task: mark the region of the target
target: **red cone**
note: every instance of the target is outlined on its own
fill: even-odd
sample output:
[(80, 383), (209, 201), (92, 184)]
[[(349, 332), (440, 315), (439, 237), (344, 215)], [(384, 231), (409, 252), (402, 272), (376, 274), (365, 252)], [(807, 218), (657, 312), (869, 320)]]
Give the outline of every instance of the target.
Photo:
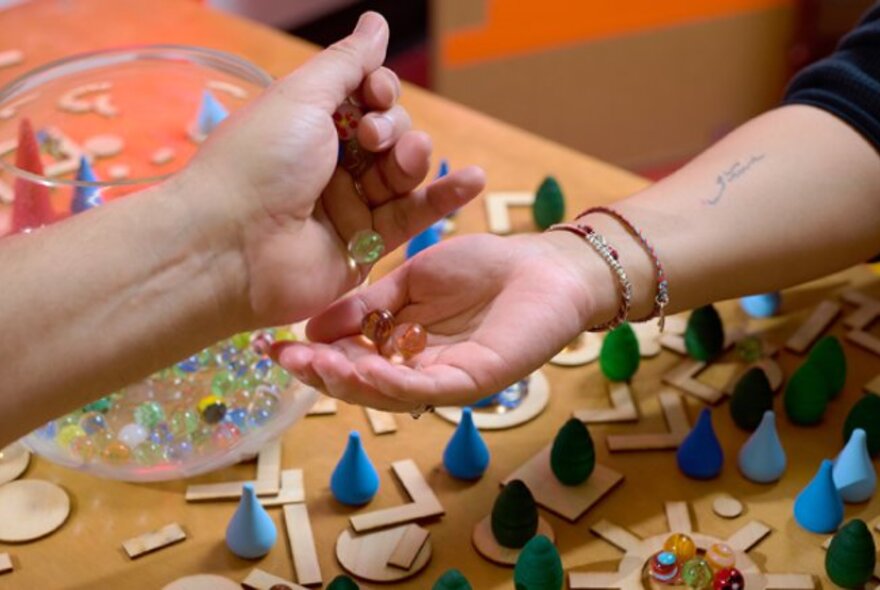
[[(12, 214), (12, 233), (17, 233), (30, 228), (36, 228), (53, 222), (55, 217), (50, 201), (49, 187), (18, 176), (14, 184), (14, 198)], [(20, 124), (16, 160), (16, 168), (42, 176), (44, 172), (40, 156), (39, 145), (28, 118), (23, 118)]]

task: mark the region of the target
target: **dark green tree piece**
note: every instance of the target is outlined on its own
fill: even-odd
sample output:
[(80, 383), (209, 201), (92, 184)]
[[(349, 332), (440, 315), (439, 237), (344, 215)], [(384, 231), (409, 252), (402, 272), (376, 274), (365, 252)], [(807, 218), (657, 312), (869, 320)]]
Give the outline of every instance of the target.
[(730, 401), (730, 411), (733, 420), (738, 427), (751, 432), (757, 429), (766, 411), (773, 409), (773, 403), (774, 393), (764, 370), (758, 367), (753, 367), (744, 373), (737, 383)]
[(335, 578), (327, 585), (326, 590), (359, 590), (359, 585), (346, 575), (340, 575)]
[(694, 310), (689, 317), (685, 333), (685, 343), (688, 354), (696, 360), (709, 361), (713, 359), (723, 351), (725, 338), (722, 321), (715, 307), (711, 304)]
[(538, 510), (534, 499), (528, 487), (520, 480), (514, 480), (504, 486), (496, 499), (491, 515), (491, 528), (496, 541), (502, 546), (515, 549), (522, 548), (536, 534), (538, 526)]
[(638, 340), (634, 331), (629, 323), (625, 322), (608, 333), (604, 340), (600, 351), (599, 362), (603, 374), (611, 381), (627, 381), (636, 373), (640, 362), (640, 352)]
[(457, 569), (450, 569), (445, 572), (437, 581), (432, 588), (432, 590), (472, 590), (472, 586), (462, 573)]
[(845, 525), (835, 534), (827, 551), (825, 564), (828, 577), (836, 584), (844, 588), (862, 588), (872, 577), (876, 562), (876, 547), (872, 534), (863, 520), (855, 519)]
[(872, 394), (867, 394), (854, 404), (845, 421), (843, 430), (844, 444), (849, 440), (854, 430), (858, 428), (864, 429), (866, 433), (868, 450), (871, 456), (875, 458), (880, 454), (880, 396)]
[(818, 367), (810, 362), (805, 361), (795, 372), (789, 380), (784, 396), (784, 404), (787, 415), (793, 423), (804, 426), (816, 425), (820, 422), (826, 410), (828, 402), (828, 386)]
[(828, 335), (819, 340), (810, 351), (807, 361), (817, 366), (828, 384), (828, 389), (829, 398), (836, 398), (844, 389), (847, 373), (847, 363), (843, 348), (838, 338), (832, 335)]
[(595, 468), (595, 451), (594, 444), (588, 429), (578, 418), (570, 418), (558, 432), (553, 443), (550, 457), (551, 469), (558, 480), (566, 486), (576, 486), (587, 480)]
[(558, 183), (554, 177), (549, 176), (544, 179), (537, 191), (532, 210), (535, 224), (544, 231), (552, 225), (562, 221), (565, 213), (565, 203), (562, 191)]
[(564, 582), (564, 573), (561, 560), (557, 549), (546, 536), (538, 535), (528, 542), (521, 552), (514, 569), (514, 580), (516, 590), (561, 590)]

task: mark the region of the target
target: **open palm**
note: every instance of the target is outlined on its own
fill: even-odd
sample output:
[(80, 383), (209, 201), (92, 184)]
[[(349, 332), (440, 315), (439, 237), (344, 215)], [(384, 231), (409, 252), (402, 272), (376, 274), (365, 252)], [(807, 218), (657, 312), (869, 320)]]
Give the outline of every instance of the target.
[[(463, 405), (500, 390), (541, 366), (580, 332), (591, 312), (590, 296), (576, 265), (572, 265), (568, 254), (545, 236), (500, 237), (488, 235), (476, 235), (453, 239), (425, 251), (370, 287), (332, 306), (310, 322), (308, 330), (312, 345), (293, 344), (280, 351), (279, 361), (306, 382), (344, 400), (389, 410), (404, 411), (422, 404), (439, 405)], [(390, 362), (358, 336), (362, 317), (371, 309), (390, 309), (399, 322), (418, 322), (428, 329), (428, 348), (404, 365)]]

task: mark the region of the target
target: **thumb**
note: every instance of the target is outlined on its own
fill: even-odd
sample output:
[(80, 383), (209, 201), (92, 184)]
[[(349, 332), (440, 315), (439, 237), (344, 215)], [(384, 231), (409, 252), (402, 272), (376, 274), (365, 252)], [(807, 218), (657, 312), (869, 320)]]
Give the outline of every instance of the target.
[(360, 86), (365, 76), (379, 68), (385, 60), (389, 36), (388, 24), (382, 16), (375, 12), (366, 12), (360, 18), (352, 34), (325, 49), (295, 71), (278, 82), (276, 87), (284, 97), (295, 102), (315, 105), (331, 115), (340, 104)]

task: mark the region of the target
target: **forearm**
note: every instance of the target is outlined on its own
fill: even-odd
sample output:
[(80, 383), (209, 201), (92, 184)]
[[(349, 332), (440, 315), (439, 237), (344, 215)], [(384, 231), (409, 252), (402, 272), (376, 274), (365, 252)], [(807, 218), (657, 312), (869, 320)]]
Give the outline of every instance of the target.
[[(650, 239), (665, 266), (670, 286), (670, 313), (737, 296), (775, 290), (816, 278), (868, 259), (880, 251), (880, 159), (874, 148), (844, 122), (821, 110), (803, 106), (788, 106), (765, 114), (740, 127), (670, 177), (633, 196), (613, 204), (615, 209), (630, 219)], [(619, 223), (604, 215), (589, 215), (587, 222), (605, 235), (620, 252), (622, 262), (633, 279), (635, 300), (631, 318), (639, 318), (650, 312), (656, 287), (652, 264), (640, 246)], [(595, 317), (604, 319), (613, 316), (616, 303), (611, 275), (593, 264), (599, 302)]]
[(0, 324), (3, 328), (0, 352), (0, 446), (51, 419), (143, 377), (243, 327), (245, 314), (237, 311), (236, 279), (245, 273), (232, 237), (224, 236), (208, 209), (195, 206), (181, 178), (31, 234), (0, 239)]

